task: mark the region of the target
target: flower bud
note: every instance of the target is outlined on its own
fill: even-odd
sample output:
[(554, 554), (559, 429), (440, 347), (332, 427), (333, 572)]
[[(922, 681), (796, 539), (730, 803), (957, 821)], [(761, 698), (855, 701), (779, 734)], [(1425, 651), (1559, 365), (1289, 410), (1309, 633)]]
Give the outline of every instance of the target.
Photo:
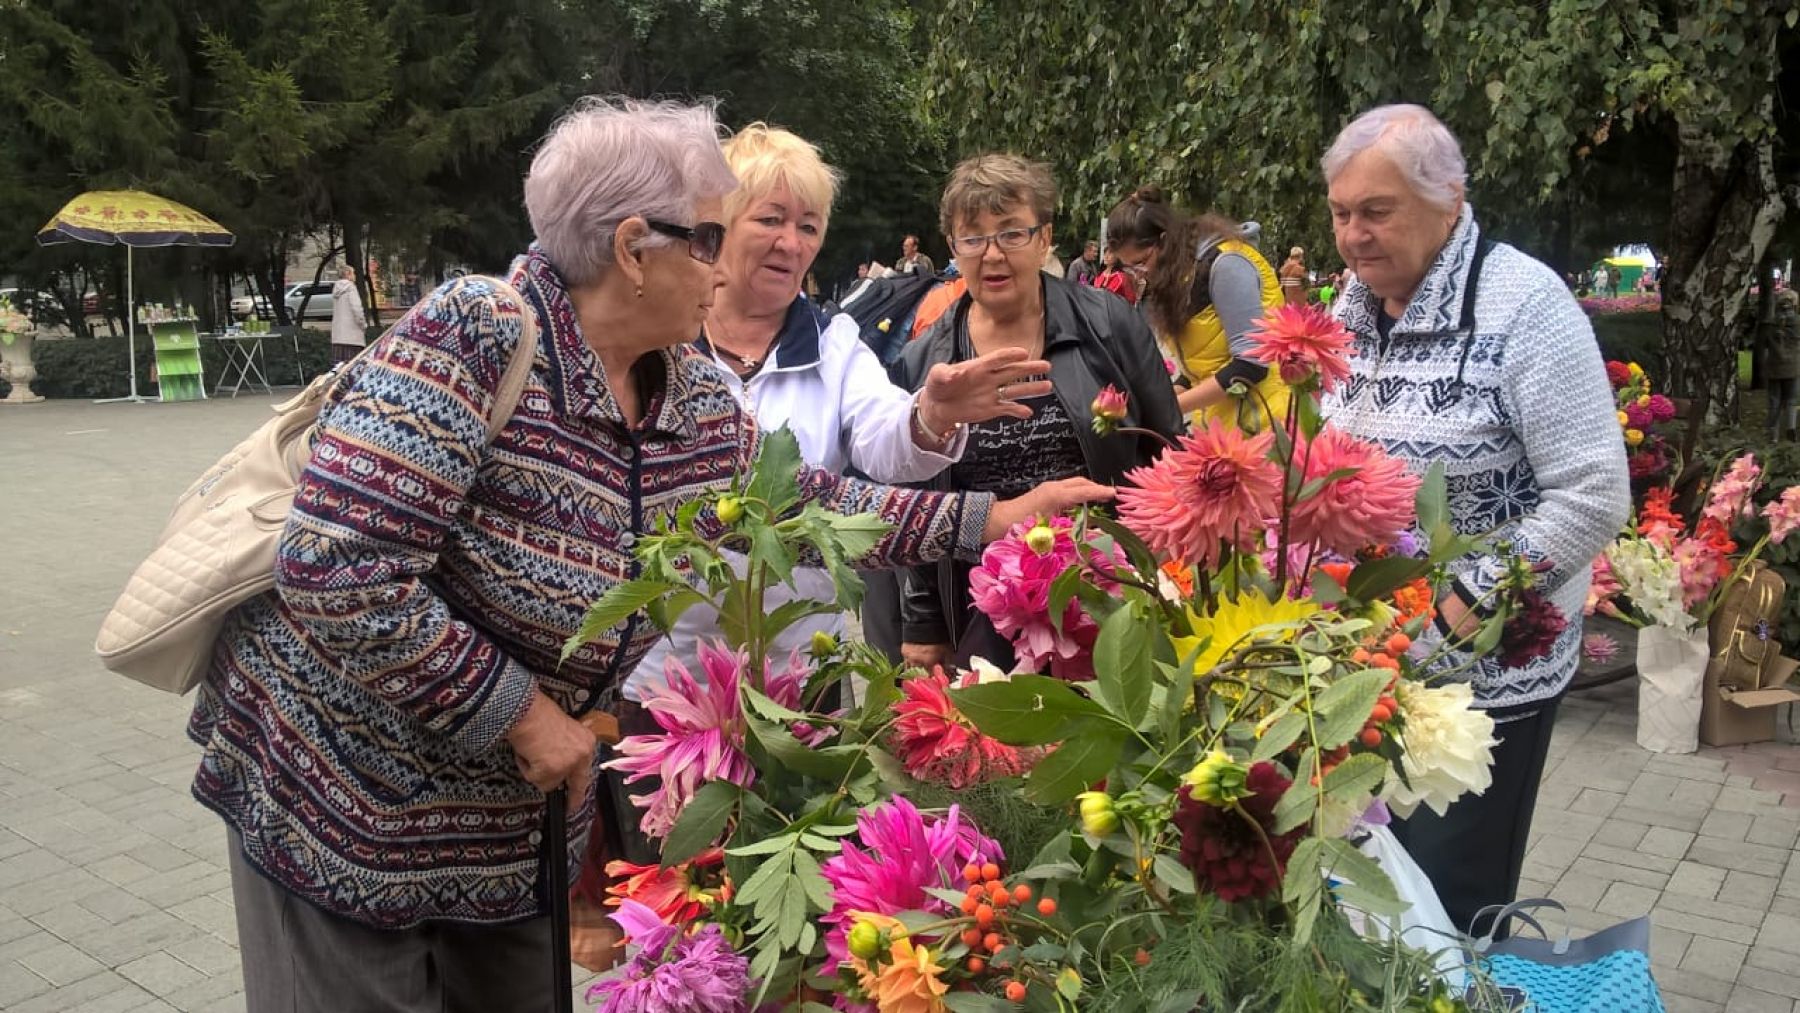
[(1082, 829), (1085, 833), (1095, 836), (1105, 836), (1117, 830), (1120, 822), (1114, 805), (1114, 801), (1107, 793), (1099, 791), (1088, 791), (1078, 795)]
[(1639, 445), (1645, 440), (1645, 434), (1640, 429), (1627, 429), (1624, 434), (1626, 443), (1630, 446), (1634, 447)]
[(853, 955), (866, 961), (874, 958), (880, 951), (880, 931), (871, 921), (859, 920), (852, 926), (847, 938), (849, 950)]
[(1126, 395), (1110, 384), (1099, 392), (1090, 407), (1094, 432), (1104, 435), (1110, 433), (1126, 418), (1128, 401)]
[(1039, 556), (1047, 556), (1054, 550), (1056, 541), (1055, 531), (1047, 525), (1040, 523), (1030, 528), (1024, 537), (1024, 544), (1033, 552)]
[(1234, 760), (1222, 750), (1214, 750), (1199, 762), (1184, 778), (1184, 783), (1191, 787), (1190, 795), (1197, 801), (1214, 806), (1223, 806), (1246, 795), (1247, 768)]
[(744, 511), (742, 500), (735, 496), (724, 496), (718, 502), (716, 508), (716, 515), (721, 522), (727, 525), (734, 525), (743, 517)]
[(839, 645), (838, 639), (832, 634), (820, 629), (812, 634), (810, 645), (810, 653), (816, 658), (823, 658), (831, 656), (837, 652)]

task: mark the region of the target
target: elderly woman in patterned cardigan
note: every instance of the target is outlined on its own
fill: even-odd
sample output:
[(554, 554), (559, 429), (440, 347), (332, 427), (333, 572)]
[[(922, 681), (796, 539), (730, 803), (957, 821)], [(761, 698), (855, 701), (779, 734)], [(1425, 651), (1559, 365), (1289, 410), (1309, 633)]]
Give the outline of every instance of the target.
[[(660, 634), (640, 618), (630, 619), (558, 665), (558, 650), (594, 599), (633, 572), (632, 544), (691, 499), (724, 488), (756, 455), (757, 429), (714, 366), (687, 350), (721, 282), (722, 196), (735, 186), (710, 107), (588, 101), (560, 122), (534, 157), (524, 193), (537, 240), (507, 276), (525, 304), (479, 278), (439, 289), (341, 380), (325, 413), (279, 549), (276, 590), (241, 607), (226, 625), (189, 728), (205, 749), (193, 792), (227, 822), (248, 1008), (252, 1011), (517, 1011), (550, 1009), (549, 931), (538, 872), (545, 790), (568, 786), (572, 853), (579, 856), (591, 816), (595, 736), (576, 718), (614, 703), (618, 681)], [(802, 487), (830, 509), (877, 512), (896, 527), (863, 562), (890, 567), (974, 552), (1016, 520), (1108, 494), (1085, 480), (1046, 486), (1015, 501), (890, 489), (805, 470)], [(535, 320), (535, 356), (515, 413), (491, 442), (485, 424), (506, 363), (527, 329), (524, 314)]]
[[(1452, 525), (1465, 534), (1494, 531), (1543, 571), (1544, 589), (1569, 622), (1546, 655), (1516, 668), (1489, 656), (1457, 677), (1472, 681), (1475, 701), (1498, 722), (1493, 786), (1457, 802), (1442, 816), (1421, 809), (1395, 831), (1429, 875), (1454, 922), (1465, 928), (1479, 907), (1513, 900), (1557, 705), (1575, 670), (1591, 561), (1618, 532), (1630, 509), (1624, 450), (1600, 353), (1586, 318), (1553, 270), (1520, 251), (1484, 238), (1465, 196), (1465, 165), (1457, 141), (1431, 113), (1417, 106), (1387, 106), (1367, 112), (1345, 127), (1322, 160), (1337, 248), (1355, 276), (1333, 311), (1354, 335), (1353, 377), (1327, 398), (1325, 409), (1334, 425), (1380, 444), (1420, 472), (1437, 463), (1446, 469)], [(1478, 555), (1453, 564), (1453, 591), (1439, 603), (1437, 636), (1470, 636), (1503, 569), (1499, 558)]]

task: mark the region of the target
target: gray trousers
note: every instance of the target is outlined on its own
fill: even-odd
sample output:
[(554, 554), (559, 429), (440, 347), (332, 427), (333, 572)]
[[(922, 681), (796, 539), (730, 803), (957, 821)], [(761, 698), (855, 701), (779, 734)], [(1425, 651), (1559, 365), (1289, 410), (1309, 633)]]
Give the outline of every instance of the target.
[(502, 926), (434, 922), (409, 930), (378, 930), (320, 910), (276, 885), (243, 859), (240, 838), (232, 832), (229, 846), (232, 884), (248, 1013), (547, 1013), (552, 1010), (551, 947), (548, 916)]

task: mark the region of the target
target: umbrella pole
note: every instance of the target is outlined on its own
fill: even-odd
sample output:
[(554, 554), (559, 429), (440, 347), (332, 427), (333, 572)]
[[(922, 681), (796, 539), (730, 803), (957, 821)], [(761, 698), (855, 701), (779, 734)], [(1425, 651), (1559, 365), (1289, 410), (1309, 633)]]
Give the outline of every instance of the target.
[(139, 395), (136, 380), (135, 355), (135, 307), (133, 261), (133, 248), (127, 244), (128, 269), (127, 274), (128, 287), (126, 311), (128, 326), (128, 373), (130, 393), (126, 397), (95, 400), (96, 404), (124, 402), (143, 403), (152, 399)]

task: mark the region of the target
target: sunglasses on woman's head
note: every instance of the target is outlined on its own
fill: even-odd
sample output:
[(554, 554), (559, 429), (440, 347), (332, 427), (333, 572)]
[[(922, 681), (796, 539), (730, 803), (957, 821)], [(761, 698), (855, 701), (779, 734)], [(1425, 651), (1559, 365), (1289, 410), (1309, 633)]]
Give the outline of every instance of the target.
[(726, 226), (716, 222), (700, 222), (690, 227), (650, 219), (646, 219), (646, 225), (653, 231), (688, 242), (689, 256), (697, 261), (710, 265), (718, 261), (726, 231)]

